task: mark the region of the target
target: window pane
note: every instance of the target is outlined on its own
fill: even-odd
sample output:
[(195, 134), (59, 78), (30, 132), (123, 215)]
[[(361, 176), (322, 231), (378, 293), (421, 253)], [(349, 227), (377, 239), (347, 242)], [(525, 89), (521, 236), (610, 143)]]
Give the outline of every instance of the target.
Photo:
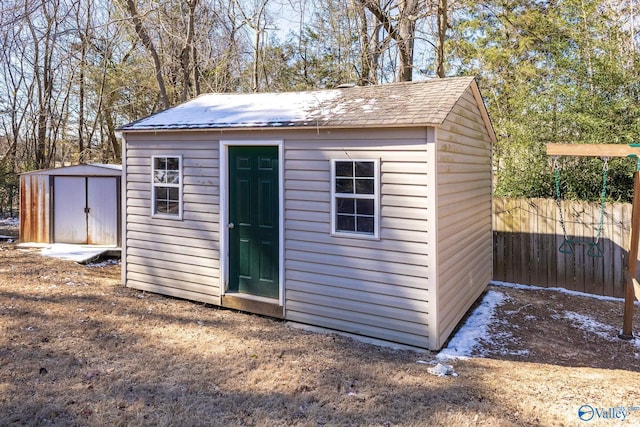
[(155, 203), (155, 213), (167, 213), (167, 204), (165, 200), (157, 199)]
[(364, 217), (358, 216), (357, 219), (357, 229), (356, 231), (365, 233), (374, 234), (374, 218), (372, 217)]
[(369, 177), (373, 178), (374, 176), (374, 162), (356, 162), (355, 167), (355, 176), (358, 177)]
[(343, 160), (334, 162), (334, 172), (333, 181), (335, 201), (334, 222), (335, 231), (357, 233), (368, 235), (375, 235), (376, 211), (376, 200), (374, 196), (378, 190), (377, 186), (378, 180), (376, 167), (377, 162), (373, 160), (355, 161)]
[(354, 216), (344, 215), (337, 215), (337, 224), (336, 229), (339, 231), (355, 231), (355, 218)]
[(168, 193), (168, 197), (167, 198), (173, 201), (178, 201), (179, 199), (179, 189), (174, 187), (172, 188), (167, 188)]
[(153, 157), (153, 198), (153, 209), (154, 214), (159, 214), (180, 215), (180, 188), (175, 185), (180, 184), (180, 178), (181, 164), (180, 157)]
[(166, 183), (166, 171), (164, 170), (157, 170), (155, 171), (154, 172), (154, 182), (157, 183)]
[(373, 216), (374, 214), (374, 200), (368, 199), (358, 199), (357, 202), (357, 209), (356, 211), (358, 215), (368, 215)]
[(173, 214), (174, 215), (178, 215), (179, 213), (179, 205), (178, 201), (168, 201), (167, 204), (167, 213)]
[(336, 179), (336, 184), (335, 189), (336, 193), (344, 193), (353, 194), (354, 192), (353, 179), (347, 178), (339, 178), (341, 179)]
[(156, 157), (154, 160), (154, 169), (159, 169), (163, 170), (166, 169), (166, 158), (162, 157)]
[(166, 187), (156, 187), (156, 199), (162, 199), (166, 200), (168, 195)]
[(335, 170), (336, 176), (345, 177), (352, 177), (353, 175), (353, 162), (347, 161), (337, 161), (339, 162), (335, 162)]
[(374, 180), (372, 179), (356, 179), (356, 194), (374, 194)]
[(179, 171), (168, 170), (167, 173), (166, 182), (169, 183), (175, 184), (179, 184)]
[(179, 158), (177, 157), (168, 157), (170, 158), (166, 158), (166, 169), (171, 170), (179, 170), (180, 167), (179, 162)]
[(337, 206), (337, 212), (341, 214), (355, 214), (355, 199), (343, 198), (338, 198), (336, 202)]

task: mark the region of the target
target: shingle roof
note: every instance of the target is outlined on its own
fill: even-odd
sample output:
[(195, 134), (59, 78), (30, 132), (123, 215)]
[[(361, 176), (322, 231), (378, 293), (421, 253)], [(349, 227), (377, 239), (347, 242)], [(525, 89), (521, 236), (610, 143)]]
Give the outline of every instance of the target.
[(423, 81), (301, 92), (235, 94), (205, 94), (185, 103), (123, 126), (119, 131), (152, 130), (196, 129), (247, 128), (319, 127), (343, 128), (385, 126), (441, 125), (458, 100), (474, 81), (472, 77), (457, 77)]

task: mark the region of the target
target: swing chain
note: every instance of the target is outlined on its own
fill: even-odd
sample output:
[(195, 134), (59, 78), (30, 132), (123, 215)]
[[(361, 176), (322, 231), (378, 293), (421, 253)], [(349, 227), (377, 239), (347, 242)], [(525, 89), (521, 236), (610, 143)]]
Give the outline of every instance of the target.
[[(565, 221), (561, 203), (560, 178), (560, 167), (558, 161), (558, 157), (553, 157), (553, 163), (556, 198), (556, 203), (558, 207), (559, 215), (559, 220), (563, 233), (563, 242), (560, 246), (559, 251), (563, 253), (574, 254), (574, 244), (582, 242), (567, 238), (567, 234)], [(603, 173), (600, 206), (600, 215), (597, 232), (594, 242), (589, 243), (589, 248), (588, 255), (596, 257), (603, 257), (603, 252), (599, 245), (599, 241), (602, 233), (605, 212), (606, 200), (606, 193), (607, 179), (609, 168), (609, 157), (603, 157)], [(640, 168), (640, 159), (639, 166)]]
[(554, 157), (553, 160), (554, 178), (555, 182), (556, 202), (558, 207), (559, 215), (559, 221), (563, 232), (564, 242), (568, 241), (564, 217), (562, 208), (561, 203), (560, 180), (560, 169), (558, 161), (558, 157)]
[(597, 245), (601, 236), (602, 231), (603, 227), (605, 210), (606, 199), (607, 187), (607, 177), (609, 169), (609, 164), (608, 166), (609, 158), (604, 156), (603, 161), (603, 173), (601, 195), (601, 203), (599, 223), (595, 240), (595, 244)]

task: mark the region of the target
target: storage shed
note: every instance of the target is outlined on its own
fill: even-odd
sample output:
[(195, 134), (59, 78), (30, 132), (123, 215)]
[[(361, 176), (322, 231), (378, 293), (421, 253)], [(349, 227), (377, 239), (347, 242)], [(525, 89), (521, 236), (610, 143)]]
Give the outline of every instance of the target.
[(291, 321), (431, 349), (439, 349), (492, 278), (491, 195), (492, 191), (491, 152), (495, 136), (475, 80), (467, 77), (292, 93), (209, 94), (122, 127), (124, 196), (123, 282), (128, 287), (244, 310)]
[(116, 246), (120, 245), (121, 227), (120, 191), (122, 170), (121, 165), (87, 164), (27, 172), (20, 175), (20, 241), (24, 243), (62, 243)]

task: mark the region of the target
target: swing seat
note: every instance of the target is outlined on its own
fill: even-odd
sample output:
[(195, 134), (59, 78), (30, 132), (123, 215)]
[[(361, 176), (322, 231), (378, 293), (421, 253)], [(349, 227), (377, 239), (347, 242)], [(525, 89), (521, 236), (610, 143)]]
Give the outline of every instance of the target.
[(565, 239), (561, 245), (559, 247), (559, 252), (573, 255), (574, 253), (574, 241), (567, 239)]
[(558, 247), (559, 252), (567, 254), (574, 255), (575, 253), (575, 244), (585, 244), (589, 246), (587, 254), (592, 257), (599, 258), (604, 256), (603, 250), (599, 242), (586, 241), (582, 240), (568, 239), (564, 239), (563, 243)]
[(592, 243), (589, 243), (589, 248), (587, 254), (588, 255), (592, 257), (599, 258), (604, 256), (603, 251), (601, 247), (598, 243), (594, 242), (590, 242)]

